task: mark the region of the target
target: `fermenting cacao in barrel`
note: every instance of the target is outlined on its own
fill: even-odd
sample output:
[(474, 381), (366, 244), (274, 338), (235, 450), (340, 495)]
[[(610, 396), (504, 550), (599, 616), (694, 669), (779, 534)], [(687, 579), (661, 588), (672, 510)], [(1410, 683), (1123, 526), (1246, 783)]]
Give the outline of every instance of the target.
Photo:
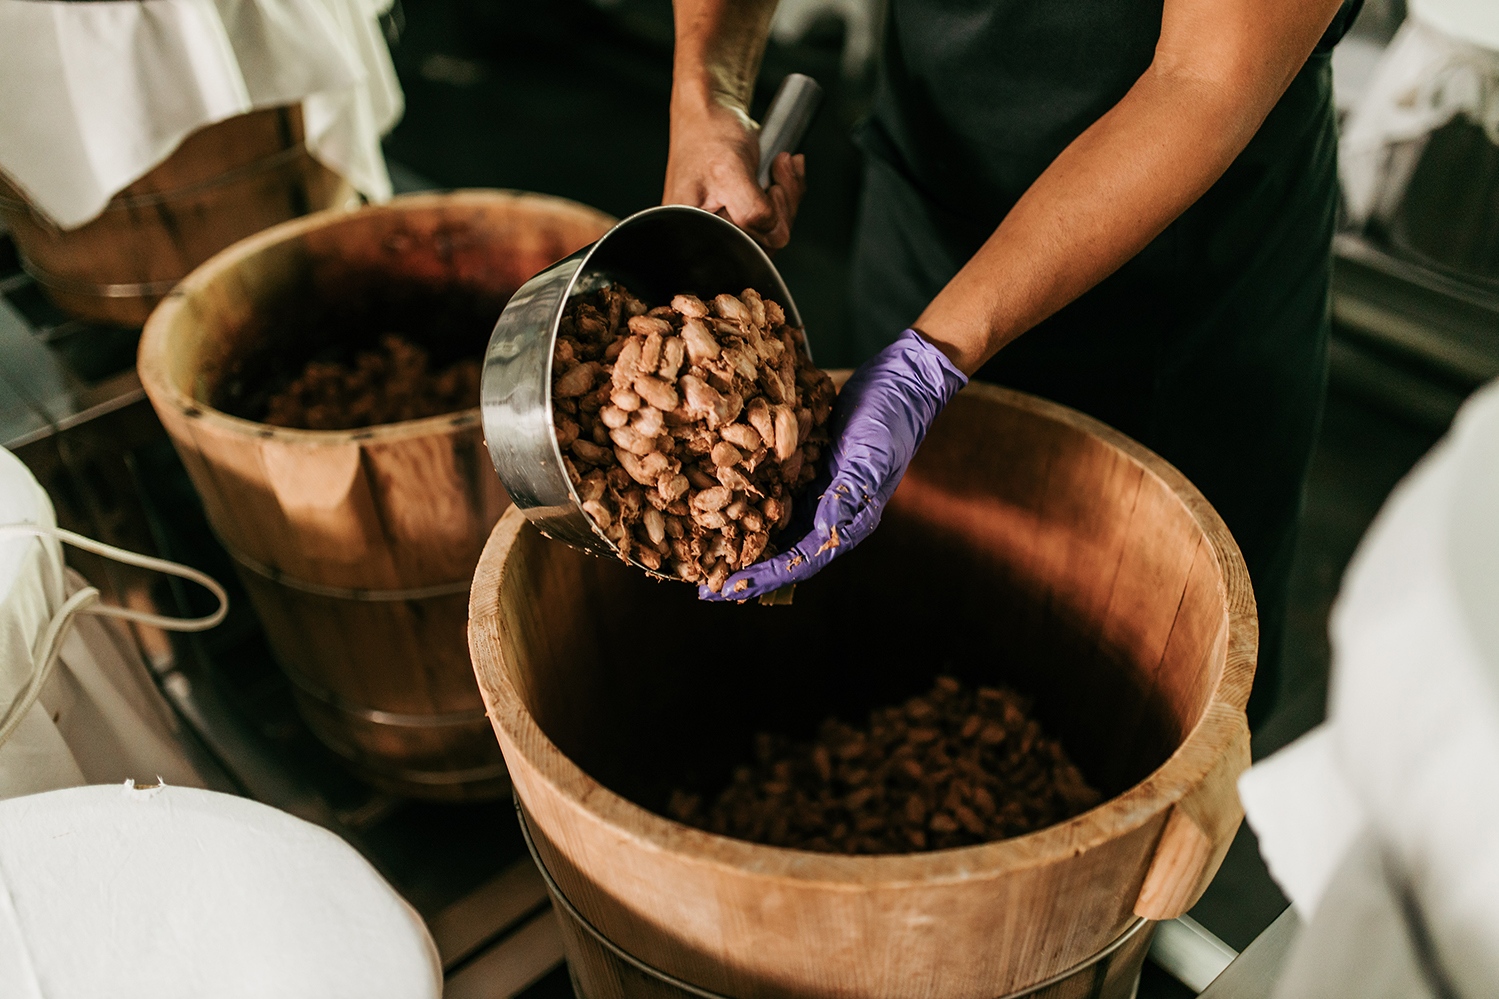
[[(1092, 419), (1027, 395), (973, 384), (937, 420), (873, 537), (797, 589), (790, 607), (698, 602), (692, 586), (649, 581), (636, 569), (546, 541), (513, 509), (496, 526), (476, 572), (469, 616), (473, 661), (539, 863), (551, 884), (580, 996), (857, 997), (861, 999), (997, 999), (1009, 996), (1131, 996), (1154, 921), (1184, 913), (1214, 875), (1241, 818), (1234, 781), (1250, 762), (1245, 706), (1253, 677), (1257, 633), (1251, 585), (1233, 538), (1197, 490), (1161, 458)], [(852, 724), (884, 704), (985, 685), (1018, 691), (1103, 800), (1046, 828), (990, 842), (917, 852), (852, 855), (747, 842), (670, 820), (674, 792), (723, 787), (758, 731), (812, 738), (830, 714)]]
[[(236, 245), (197, 269), (151, 315), (138, 357), (142, 382), (203, 500), (210, 523), (235, 563), (310, 728), (369, 781), (399, 792), (438, 799), (500, 794), (508, 785), (468, 660), (464, 637), (465, 595), (484, 540), (509, 501), (486, 456), (477, 404), (478, 365), (491, 328), (509, 295), (532, 274), (600, 236), (613, 220), (576, 203), (529, 194), (474, 191), (398, 198), (387, 206), (321, 214), (286, 223)], [(443, 401), (461, 388), (466, 366), (473, 399), (445, 413)], [(413, 373), (428, 363), (455, 384)]]

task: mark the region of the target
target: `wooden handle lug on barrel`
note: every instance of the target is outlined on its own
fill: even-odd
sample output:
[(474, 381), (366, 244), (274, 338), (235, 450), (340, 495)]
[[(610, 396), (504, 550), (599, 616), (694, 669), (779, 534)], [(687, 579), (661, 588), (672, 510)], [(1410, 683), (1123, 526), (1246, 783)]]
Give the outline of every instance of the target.
[(1250, 736), (1244, 711), (1217, 701), (1203, 719), (1201, 725), (1236, 729), (1228, 746), (1211, 771), (1196, 788), (1173, 807), (1158, 843), (1133, 910), (1139, 916), (1153, 920), (1173, 919), (1185, 914), (1195, 904), (1215, 875), (1237, 831), (1244, 814), (1237, 792), (1237, 779), (1250, 765)]

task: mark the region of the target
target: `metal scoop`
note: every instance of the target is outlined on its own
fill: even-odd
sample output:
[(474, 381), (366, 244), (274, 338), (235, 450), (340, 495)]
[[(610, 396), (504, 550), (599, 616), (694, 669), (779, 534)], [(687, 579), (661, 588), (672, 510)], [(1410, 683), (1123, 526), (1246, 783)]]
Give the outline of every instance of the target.
[[(561, 318), (572, 295), (590, 293), (618, 282), (645, 301), (661, 305), (684, 291), (708, 300), (719, 293), (752, 288), (783, 306), (788, 324), (802, 326), (800, 315), (780, 274), (760, 246), (730, 221), (697, 208), (662, 205), (627, 217), (597, 241), (534, 276), (515, 293), (499, 318), (486, 351), (481, 387), (482, 424), (492, 461), (512, 500), (544, 535), (600, 555), (619, 558), (618, 550), (583, 511), (581, 501), (568, 478), (553, 430), (551, 389), (553, 352)], [(809, 77), (792, 73), (781, 85), (765, 117), (760, 137), (760, 184), (768, 187), (770, 162), (779, 152), (796, 150), (821, 99), (821, 88)], [(675, 579), (631, 560), (631, 564), (659, 579)]]

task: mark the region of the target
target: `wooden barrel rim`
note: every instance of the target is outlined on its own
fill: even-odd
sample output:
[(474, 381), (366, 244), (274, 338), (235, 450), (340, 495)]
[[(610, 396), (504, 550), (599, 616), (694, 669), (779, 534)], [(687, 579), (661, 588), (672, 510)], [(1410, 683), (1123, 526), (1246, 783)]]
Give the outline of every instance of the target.
[[(1219, 589), (1228, 617), (1223, 669), (1198, 722), (1169, 758), (1136, 785), (1079, 816), (1028, 834), (982, 845), (911, 854), (852, 856), (808, 852), (747, 842), (686, 826), (645, 809), (595, 781), (568, 758), (538, 726), (504, 669), (480, 665), (480, 686), (491, 716), (526, 756), (537, 777), (551, 785), (559, 798), (645, 849), (682, 855), (696, 863), (755, 875), (855, 889), (970, 882), (978, 878), (1058, 863), (1129, 833), (1178, 803), (1207, 776), (1235, 742), (1236, 732), (1217, 723), (1227, 714), (1243, 714), (1253, 678), (1257, 620), (1251, 583), (1240, 552), (1225, 524), (1198, 490), (1174, 466), (1130, 438), (1084, 414), (1025, 393), (976, 382), (964, 390), (1090, 434), (1138, 462), (1177, 497), (1202, 531), (1220, 570)], [(471, 603), (471, 628), (496, 628), (499, 609), (499, 573), (528, 520), (513, 506), (499, 521), (481, 556)]]
[(155, 310), (145, 325), (139, 348), (138, 372), (148, 393), (162, 404), (169, 404), (187, 418), (200, 419), (223, 430), (243, 436), (314, 445), (328, 445), (354, 440), (379, 444), (442, 433), (482, 423), (479, 406), (434, 416), (343, 430), (313, 430), (275, 426), (231, 415), (178, 388), (167, 372), (167, 341), (186, 299), (208, 287), (245, 260), (274, 245), (326, 226), (330, 216), (365, 217), (369, 213), (396, 213), (428, 207), (452, 210), (468, 204), (520, 201), (566, 207), (598, 218), (605, 229), (613, 223), (608, 215), (569, 199), (514, 190), (458, 190), (451, 192), (402, 195), (383, 205), (365, 207), (354, 212), (336, 208), (313, 213), (270, 227), (219, 252), (182, 279)]

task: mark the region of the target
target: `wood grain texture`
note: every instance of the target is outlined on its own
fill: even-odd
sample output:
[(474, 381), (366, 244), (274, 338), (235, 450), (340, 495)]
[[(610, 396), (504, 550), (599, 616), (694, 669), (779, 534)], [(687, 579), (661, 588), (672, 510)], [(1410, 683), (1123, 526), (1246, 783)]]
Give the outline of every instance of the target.
[(603, 234), (613, 220), (599, 212), (558, 199), (500, 191), (404, 197), (382, 207), (309, 216), (271, 229), (226, 250), (192, 273), (153, 313), (142, 338), (138, 367), (143, 385), (197, 489), (214, 530), (234, 558), (278, 660), (293, 680), (303, 714), (320, 738), (381, 786), (434, 798), (500, 794), (508, 787), (469, 664), (464, 635), (467, 584), (488, 533), (510, 501), (488, 461), (478, 409), (350, 431), (309, 431), (275, 427), (228, 415), (210, 406), (219, 382), (242, 359), (266, 348), (265, 320), (288, 301), (329, 302), (387, 274), (441, 296), (450, 293), (502, 300), (533, 273)]
[(322, 209), (353, 206), (358, 200), (347, 182), (313, 158), (304, 147), (300, 104), (254, 111), (211, 124), (188, 136), (166, 160), (117, 194), (99, 216), (77, 229), (62, 231), (26, 204), (24, 196), (0, 178), (0, 210), (30, 271), (58, 306), (81, 317), (132, 326), (140, 325), (173, 283), (226, 246), (271, 226)]
[[(565, 895), (602, 934), (642, 961), (703, 988), (733, 996), (990, 999), (1047, 979), (1106, 947), (1143, 908), (1156, 919), (1182, 909), (1200, 894), (1241, 818), (1232, 780), (1247, 764), (1244, 713), (1255, 664), (1255, 610), (1243, 560), (1219, 517), (1178, 471), (1133, 441), (1073, 411), (1015, 392), (972, 384), (939, 417), (873, 537), (799, 588), (790, 608), (701, 604), (688, 587), (653, 583), (627, 568), (544, 540), (512, 509), (497, 524), (475, 573), (468, 630), (475, 671), (518, 794), (533, 819), (538, 851)], [(711, 788), (746, 751), (757, 728), (807, 734), (830, 711), (848, 717), (921, 691), (941, 671), (975, 682), (1007, 682), (1036, 698), (1036, 713), (1110, 799), (1089, 812), (1030, 835), (969, 848), (910, 855), (845, 857), (760, 846), (681, 826), (659, 813), (671, 786)]]

